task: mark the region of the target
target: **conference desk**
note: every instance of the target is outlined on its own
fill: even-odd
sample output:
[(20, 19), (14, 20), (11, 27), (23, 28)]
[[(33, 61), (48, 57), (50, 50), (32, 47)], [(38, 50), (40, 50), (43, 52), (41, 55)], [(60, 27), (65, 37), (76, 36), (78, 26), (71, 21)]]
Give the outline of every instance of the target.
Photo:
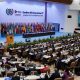
[(28, 75), (28, 76), (23, 79), (26, 80), (35, 80), (40, 79), (40, 76), (34, 75)]
[(18, 64), (16, 63), (20, 64), (25, 63), (25, 59), (24, 61), (7, 61), (11, 64)]
[(44, 55), (43, 58), (48, 59), (52, 56)]
[(54, 35), (55, 35), (55, 32), (51, 31), (49, 32), (45, 32), (33, 33), (25, 33), (23, 34), (23, 38), (36, 37), (41, 36)]
[(1, 76), (0, 80), (4, 80), (6, 78), (2, 77)]

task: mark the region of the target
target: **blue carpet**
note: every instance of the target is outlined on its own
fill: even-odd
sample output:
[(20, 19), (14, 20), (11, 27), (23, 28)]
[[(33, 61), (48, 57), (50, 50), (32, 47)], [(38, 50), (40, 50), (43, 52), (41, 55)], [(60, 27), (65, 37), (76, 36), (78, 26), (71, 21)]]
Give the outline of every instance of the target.
[[(22, 35), (17, 35), (15, 36), (14, 37), (14, 42), (25, 42), (25, 38), (22, 37)], [(27, 39), (31, 41), (36, 40), (43, 39), (50, 38), (50, 36), (41, 36), (43, 37), (37, 37), (29, 38)], [(52, 37), (56, 37), (68, 35), (68, 33), (60, 32), (56, 32), (54, 36), (53, 34)], [(1, 37), (1, 34), (0, 36), (0, 43), (2, 43), (6, 42), (6, 38), (5, 37)]]

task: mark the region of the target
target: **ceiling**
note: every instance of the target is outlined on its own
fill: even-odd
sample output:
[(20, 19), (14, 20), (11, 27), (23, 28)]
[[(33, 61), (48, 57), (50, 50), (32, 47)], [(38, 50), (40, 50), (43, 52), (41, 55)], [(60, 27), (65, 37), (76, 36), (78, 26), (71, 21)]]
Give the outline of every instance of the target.
[[(72, 0), (12, 0), (15, 1), (43, 1), (47, 2), (48, 1), (53, 2), (57, 2), (66, 4), (70, 4), (74, 1)], [(10, 0), (0, 0), (1, 1), (12, 1)]]

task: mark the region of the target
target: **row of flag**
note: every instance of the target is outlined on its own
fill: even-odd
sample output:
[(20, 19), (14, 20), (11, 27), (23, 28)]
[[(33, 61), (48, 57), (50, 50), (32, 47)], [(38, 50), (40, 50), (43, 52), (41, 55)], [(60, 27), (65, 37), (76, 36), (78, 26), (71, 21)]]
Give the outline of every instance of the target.
[(19, 34), (28, 33), (32, 33), (45, 32), (53, 31), (53, 27), (55, 27), (53, 25), (48, 23), (45, 27), (45, 24), (41, 23), (30, 23), (24, 24), (26, 23), (22, 24), (16, 23), (17, 24), (7, 23), (1, 23), (0, 25), (0, 29), (1, 35), (12, 34)]

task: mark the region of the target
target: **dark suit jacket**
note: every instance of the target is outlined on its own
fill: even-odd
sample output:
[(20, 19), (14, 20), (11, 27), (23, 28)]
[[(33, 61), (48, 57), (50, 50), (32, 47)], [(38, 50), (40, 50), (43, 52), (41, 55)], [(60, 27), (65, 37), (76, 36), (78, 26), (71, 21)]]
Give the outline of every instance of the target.
[(60, 78), (60, 75), (58, 71), (54, 71), (56, 72), (52, 74), (50, 78), (50, 80), (54, 80), (56, 78)]
[(14, 78), (13, 76), (11, 80), (20, 80), (20, 77), (19, 76), (15, 76)]

